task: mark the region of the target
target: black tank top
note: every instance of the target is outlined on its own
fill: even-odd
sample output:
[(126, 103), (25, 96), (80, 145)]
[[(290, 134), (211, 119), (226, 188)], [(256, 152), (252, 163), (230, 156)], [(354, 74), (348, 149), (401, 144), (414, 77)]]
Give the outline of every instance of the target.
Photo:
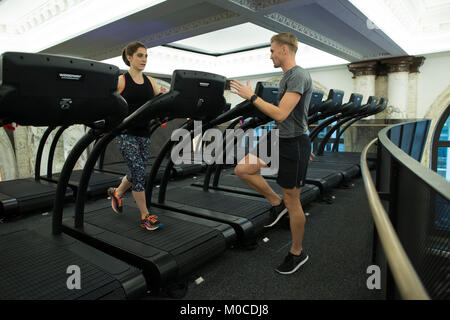
[[(154, 92), (153, 87), (149, 79), (144, 74), (143, 76), (144, 84), (139, 84), (135, 83), (130, 74), (127, 71), (124, 75), (125, 82), (125, 86), (121, 93), (122, 97), (127, 101), (129, 108), (129, 115), (135, 111), (142, 106), (142, 105), (155, 96)], [(127, 133), (131, 135), (147, 137), (149, 136), (149, 129), (148, 127), (149, 121), (145, 121), (145, 123), (139, 124), (127, 130)]]

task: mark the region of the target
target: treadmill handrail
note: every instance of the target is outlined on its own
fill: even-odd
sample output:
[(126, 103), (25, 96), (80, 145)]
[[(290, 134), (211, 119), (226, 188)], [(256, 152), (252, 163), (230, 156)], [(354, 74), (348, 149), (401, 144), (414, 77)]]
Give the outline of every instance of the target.
[[(345, 118), (349, 120), (356, 116), (362, 112), (364, 112), (365, 108), (370, 104), (375, 103), (377, 98), (373, 96), (370, 96), (367, 104), (361, 107), (357, 110), (352, 110), (355, 112), (345, 112), (345, 110), (343, 110), (339, 113), (327, 119), (316, 127), (310, 134), (310, 138), (312, 143), (318, 135), (324, 128), (330, 124), (335, 121), (339, 121), (340, 119)], [(346, 105), (350, 105), (350, 102), (349, 104)]]
[[(167, 142), (163, 146), (160, 151), (157, 157), (153, 163), (149, 176), (147, 179), (145, 188), (146, 192), (146, 198), (147, 206), (151, 206), (151, 198), (153, 193), (153, 189), (155, 185), (156, 177), (160, 167), (164, 159), (170, 150), (174, 142), (169, 138)], [(180, 128), (187, 130), (193, 126), (193, 120), (189, 120)], [(160, 180), (161, 185), (164, 179), (164, 174), (161, 182)]]
[[(203, 189), (204, 191), (208, 191), (209, 190), (209, 186), (212, 173), (214, 169), (217, 164), (211, 164), (207, 165), (206, 171), (204, 179)], [(223, 133), (223, 138), (226, 134), (226, 130), (230, 129), (234, 129), (238, 123), (243, 120), (243, 117), (238, 117), (227, 126)], [(226, 148), (226, 144), (225, 139), (223, 139), (223, 146), (224, 150)]]
[(359, 120), (364, 117), (371, 115), (370, 110), (370, 108), (374, 106), (377, 102), (377, 98), (373, 96), (372, 96), (368, 98), (368, 103), (360, 108), (360, 112), (353, 115), (354, 116), (350, 116), (344, 117), (344, 113), (342, 118), (330, 129), (320, 143), (317, 155), (322, 156), (326, 145), (334, 132), (340, 128), (345, 122), (349, 121), (353, 121), (354, 119)]
[(35, 179), (36, 181), (40, 180), (40, 174), (41, 164), (43, 153), (44, 148), (47, 140), (52, 131), (55, 129), (55, 126), (49, 126), (44, 133), (40, 140), (36, 156), (35, 167)]
[[(333, 151), (337, 151), (338, 149), (338, 144), (340, 137), (351, 125), (361, 119), (354, 119), (345, 125), (345, 127), (340, 130), (337, 137), (336, 136), (336, 140), (333, 146)], [(383, 111), (384, 111), (387, 105), (388, 99), (382, 98), (381, 98), (378, 105), (377, 104), (375, 108), (373, 111), (370, 115), (374, 115)]]
[[(63, 231), (63, 226), (62, 221), (63, 215), (64, 199), (65, 195), (68, 185), (71, 174), (77, 162), (79, 157), (90, 144), (97, 138), (99, 134), (96, 129), (90, 129), (75, 145), (72, 150), (69, 154), (65, 162), (61, 172), (57, 186), (55, 202), (54, 204), (52, 218), (52, 232), (54, 235), (59, 234)], [(77, 195), (81, 192), (79, 190)]]
[[(374, 96), (370, 96), (367, 104), (361, 107), (360, 112), (361, 113), (355, 114), (355, 118), (348, 117), (344, 118), (331, 128), (324, 138), (323, 138), (318, 150), (317, 155), (322, 156), (326, 145), (334, 132), (338, 130), (345, 123), (350, 121), (350, 125), (351, 124), (365, 117), (370, 116), (377, 113), (385, 108), (387, 101), (383, 98), (379, 102), (384, 101), (378, 105), (376, 103), (378, 98)], [(341, 131), (336, 139), (335, 144), (338, 143), (338, 139), (342, 133)], [(384, 108), (383, 107), (384, 104)]]
[(60, 137), (63, 133), (68, 127), (69, 126), (61, 126), (60, 129), (56, 132), (49, 150), (47, 165), (47, 173), (46, 175), (48, 179), (51, 179), (53, 174), (52, 169), (53, 171), (53, 164), (54, 156), (57, 144), (60, 138)]

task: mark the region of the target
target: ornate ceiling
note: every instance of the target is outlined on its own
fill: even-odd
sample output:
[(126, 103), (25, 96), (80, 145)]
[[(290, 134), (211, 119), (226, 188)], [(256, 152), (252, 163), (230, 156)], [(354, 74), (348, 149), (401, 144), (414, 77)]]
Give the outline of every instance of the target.
[[(113, 0), (1, 0), (0, 5), (0, 51), (19, 51), (42, 52), (75, 56), (98, 60), (114, 60), (129, 41), (138, 40), (146, 44), (154, 56), (160, 55), (161, 59), (190, 60), (194, 66), (223, 66), (228, 61), (263, 59), (261, 63), (270, 64), (268, 60), (268, 47), (271, 34), (286, 31), (296, 34), (302, 45), (302, 61), (310, 61), (310, 67), (338, 64), (374, 59), (427, 53), (450, 50), (450, 0), (252, 0), (135, 0), (131, 1)], [(160, 68), (158, 72), (171, 73)], [(248, 66), (257, 67), (248, 62)], [(164, 61), (157, 61), (162, 66)]]

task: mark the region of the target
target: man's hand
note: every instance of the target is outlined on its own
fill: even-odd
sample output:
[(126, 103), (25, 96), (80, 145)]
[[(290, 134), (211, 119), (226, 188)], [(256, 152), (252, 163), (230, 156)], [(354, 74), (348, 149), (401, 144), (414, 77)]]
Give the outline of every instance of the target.
[(167, 93), (167, 89), (161, 86), (160, 89), (160, 93), (164, 94)]
[(248, 100), (254, 95), (254, 91), (251, 89), (249, 80), (247, 80), (247, 84), (245, 85), (239, 81), (237, 80), (232, 80), (230, 83), (230, 87), (236, 90), (234, 91), (231, 90), (231, 94), (232, 93), (236, 94), (245, 99)]
[(315, 159), (315, 154), (312, 152), (311, 152), (309, 160), (310, 162), (313, 161), (314, 157)]

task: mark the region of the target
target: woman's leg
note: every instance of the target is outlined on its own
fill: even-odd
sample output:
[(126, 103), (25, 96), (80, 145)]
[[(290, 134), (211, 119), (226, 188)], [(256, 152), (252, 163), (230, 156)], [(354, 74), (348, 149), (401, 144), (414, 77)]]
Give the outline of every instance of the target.
[(133, 180), (132, 193), (140, 212), (142, 220), (150, 213), (147, 207), (145, 193), (145, 171), (149, 161), (150, 153), (149, 138), (141, 137), (136, 137), (138, 151), (133, 165)]

